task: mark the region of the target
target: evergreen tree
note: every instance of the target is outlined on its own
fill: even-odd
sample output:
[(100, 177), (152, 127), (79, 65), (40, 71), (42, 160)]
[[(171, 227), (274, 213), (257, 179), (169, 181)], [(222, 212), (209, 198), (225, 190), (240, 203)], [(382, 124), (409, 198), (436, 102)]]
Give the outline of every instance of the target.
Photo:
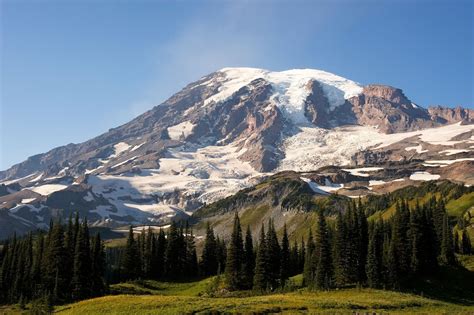
[(273, 221), (269, 220), (269, 226), (267, 232), (266, 241), (268, 265), (267, 275), (268, 273), (268, 281), (269, 289), (272, 290), (276, 289), (279, 285), (280, 273), (280, 248), (278, 240), (274, 226)]
[(446, 264), (451, 265), (455, 264), (455, 258), (453, 244), (452, 233), (452, 229), (450, 228), (447, 213), (445, 212), (443, 220), (443, 227), (441, 247), (441, 260)]
[(52, 223), (50, 232), (48, 234), (48, 243), (44, 259), (44, 267), (45, 287), (46, 291), (52, 292), (54, 302), (64, 299), (67, 292), (67, 286), (65, 273), (70, 271), (64, 270), (64, 259), (65, 255), (64, 244), (64, 231), (61, 224), (57, 223), (57, 224)]
[(254, 272), (255, 266), (255, 257), (253, 245), (253, 241), (250, 229), (250, 226), (248, 226), (246, 231), (244, 251), (245, 255), (244, 256), (244, 271), (245, 279), (244, 281), (245, 285), (244, 285), (246, 289), (251, 289), (253, 285)]
[(89, 232), (87, 222), (87, 220), (84, 220), (81, 228), (78, 233), (76, 241), (74, 260), (74, 265), (72, 283), (71, 283), (73, 291), (73, 299), (77, 300), (87, 298), (91, 296), (91, 269), (90, 245)]
[(168, 232), (167, 242), (167, 246), (165, 254), (165, 273), (167, 278), (172, 279), (177, 279), (182, 277), (183, 263), (183, 235), (182, 231), (175, 222), (172, 222)]
[(268, 266), (267, 247), (264, 224), (262, 224), (256, 258), (253, 288), (258, 291), (263, 291), (267, 290), (268, 282)]
[(280, 265), (280, 283), (282, 287), (284, 287), (290, 275), (291, 271), (291, 261), (290, 246), (288, 237), (286, 223), (284, 226), (282, 240), (281, 245), (281, 249), (280, 258), (281, 256)]
[(303, 279), (303, 284), (307, 286), (311, 286), (312, 285), (314, 281), (315, 271), (313, 261), (313, 251), (315, 251), (315, 246), (312, 234), (311, 228), (310, 227), (304, 258)]
[(126, 280), (130, 280), (137, 279), (140, 275), (140, 263), (139, 250), (134, 235), (133, 227), (130, 226), (129, 232), (125, 249), (123, 257), (123, 278)]
[(106, 291), (106, 286), (104, 277), (105, 273), (106, 264), (105, 259), (105, 253), (103, 244), (99, 232), (94, 238), (92, 243), (91, 254), (92, 262), (91, 269), (91, 288), (93, 296), (99, 296), (103, 295)]
[(358, 270), (357, 279), (359, 283), (363, 283), (366, 279), (366, 275), (365, 271), (367, 255), (368, 247), (368, 227), (367, 218), (363, 207), (360, 198), (359, 203), (357, 210), (357, 229), (358, 235), (357, 239), (358, 241), (357, 262)]
[(325, 217), (321, 209), (318, 214), (318, 227), (316, 236), (317, 244), (319, 244), (315, 247), (319, 249), (318, 262), (315, 277), (315, 287), (319, 289), (329, 289), (332, 284), (332, 268), (331, 247), (329, 241), (329, 233)]
[(244, 251), (243, 248), (243, 243), (242, 234), (239, 217), (237, 212), (235, 212), (232, 234), (227, 253), (227, 258), (225, 268), (225, 272), (226, 282), (230, 290), (237, 290), (243, 288), (243, 262), (242, 260)]
[(185, 263), (184, 272), (185, 275), (188, 279), (196, 277), (198, 272), (198, 265), (196, 249), (193, 232), (189, 226), (186, 222), (185, 237), (185, 246), (186, 256), (185, 254), (186, 259)]
[(333, 250), (334, 264), (334, 274), (335, 282), (337, 286), (341, 286), (346, 285), (348, 281), (347, 270), (348, 272), (347, 260), (346, 241), (347, 243), (346, 232), (346, 227), (343, 220), (342, 214), (338, 213), (336, 220), (335, 233)]
[(204, 244), (201, 261), (201, 267), (203, 275), (208, 276), (217, 274), (218, 264), (217, 256), (218, 254), (218, 247), (214, 233), (208, 222), (206, 229), (206, 236)]
[(366, 268), (367, 280), (369, 287), (374, 288), (380, 288), (383, 281), (382, 277), (383, 251), (383, 236), (380, 224), (375, 223), (370, 234), (370, 238), (368, 248), (368, 252)]

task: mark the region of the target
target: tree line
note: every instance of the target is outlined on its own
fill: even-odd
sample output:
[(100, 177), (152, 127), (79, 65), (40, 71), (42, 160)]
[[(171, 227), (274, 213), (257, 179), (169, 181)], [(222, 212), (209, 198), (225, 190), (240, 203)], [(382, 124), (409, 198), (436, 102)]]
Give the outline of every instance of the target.
[(37, 299), (45, 299), (50, 304), (56, 304), (103, 295), (107, 288), (104, 277), (105, 267), (105, 253), (100, 234), (90, 237), (87, 220), (80, 221), (77, 215), (74, 220), (70, 218), (66, 227), (58, 222), (51, 221), (48, 233), (30, 234), (22, 238), (14, 237), (3, 245), (0, 255), (0, 304), (11, 303), (18, 303), (22, 304)]
[(432, 198), (422, 205), (399, 199), (396, 203), (393, 215), (388, 220), (367, 218), (367, 204), (350, 202), (346, 210), (328, 218), (323, 210), (317, 212), (316, 226), (309, 228), (307, 237), (290, 244), (288, 228), (284, 225), (279, 238), (273, 220), (261, 225), (257, 239), (253, 240), (249, 225), (243, 233), (239, 216), (235, 213), (231, 236), (225, 241), (215, 234), (211, 226), (207, 224), (201, 254), (198, 258), (193, 229), (186, 223), (172, 222), (166, 232), (161, 228), (157, 233), (151, 228), (137, 233), (130, 227), (125, 246), (104, 249), (100, 234), (90, 238), (87, 220), (70, 219), (66, 227), (53, 221), (48, 232), (20, 238), (14, 237), (5, 243), (0, 253), (0, 303), (11, 303), (24, 302), (44, 297), (55, 304), (84, 299), (105, 294), (110, 283), (140, 279), (151, 279), (173, 281), (185, 281), (222, 274), (227, 290), (252, 290), (260, 292), (274, 291), (286, 287), (291, 276), (302, 274), (304, 285), (311, 289), (327, 289), (358, 285), (376, 288), (401, 289), (408, 280), (436, 272), (440, 265), (457, 265), (455, 253), (472, 254), (471, 244), (465, 226), (454, 231), (450, 224), (443, 199)]

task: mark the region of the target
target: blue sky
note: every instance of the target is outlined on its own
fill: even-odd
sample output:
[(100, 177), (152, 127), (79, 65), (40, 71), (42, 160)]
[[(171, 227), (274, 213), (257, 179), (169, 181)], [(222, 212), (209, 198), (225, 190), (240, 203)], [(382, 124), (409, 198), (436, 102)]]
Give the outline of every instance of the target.
[(294, 68), (314, 68), (329, 71), (361, 83), (382, 83), (402, 88), (411, 100), (423, 106), (436, 104), (474, 106), (473, 19), (473, 2), (468, 0), (430, 1), (403, 0), (393, 1), (268, 1), (144, 1), (84, 0), (80, 1), (0, 0), (1, 41), (0, 88), (0, 169), (4, 169), (32, 155), (72, 142), (81, 142), (126, 122), (162, 101), (191, 81), (220, 68), (230, 66), (248, 66), (279, 70)]

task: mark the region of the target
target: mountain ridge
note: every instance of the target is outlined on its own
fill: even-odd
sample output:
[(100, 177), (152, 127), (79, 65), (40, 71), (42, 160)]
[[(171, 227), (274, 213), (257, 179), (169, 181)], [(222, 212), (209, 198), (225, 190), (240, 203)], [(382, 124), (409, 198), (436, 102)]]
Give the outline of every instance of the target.
[[(397, 179), (409, 181), (412, 175), (423, 180), (442, 178), (473, 185), (473, 179), (452, 169), (451, 165), (462, 164), (464, 170), (470, 171), (474, 157), (472, 148), (474, 141), (473, 110), (460, 108), (452, 109), (439, 107), (425, 109), (411, 102), (401, 89), (379, 84), (363, 85), (324, 71), (307, 69), (276, 72), (253, 68), (225, 68), (189, 84), (164, 102), (127, 123), (82, 143), (66, 145), (32, 157), (0, 173), (0, 190), (5, 192), (0, 199), (0, 212), (14, 220), (33, 226), (45, 226), (49, 217), (61, 212), (65, 215), (74, 208), (95, 223), (104, 225), (149, 223), (158, 224), (176, 217), (186, 217), (201, 206), (214, 202), (252, 185), (277, 172), (288, 171), (311, 172), (325, 166), (354, 167), (381, 167), (395, 163), (398, 168), (408, 167), (410, 172)], [(318, 184), (320, 189), (345, 190), (352, 185), (349, 181), (336, 181), (332, 178)], [(367, 181), (360, 194), (374, 193)], [(370, 179), (377, 181), (390, 179), (389, 175)]]

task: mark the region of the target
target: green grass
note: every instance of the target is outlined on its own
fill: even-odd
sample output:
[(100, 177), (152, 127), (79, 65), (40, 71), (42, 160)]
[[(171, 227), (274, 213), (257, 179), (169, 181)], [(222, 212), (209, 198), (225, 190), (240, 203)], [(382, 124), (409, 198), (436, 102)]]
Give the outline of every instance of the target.
[(462, 215), (469, 208), (474, 206), (474, 192), (473, 192), (466, 194), (457, 199), (451, 200), (446, 204), (446, 208), (450, 216), (454, 216), (458, 217)]
[(455, 314), (472, 314), (474, 307), (466, 307), (444, 302), (437, 301), (410, 294), (368, 289), (349, 289), (345, 290), (313, 292), (302, 290), (296, 292), (247, 297), (212, 298), (191, 296), (155, 295), (142, 295), (138, 296), (128, 295), (109, 296), (88, 300), (57, 308), (57, 313), (62, 314), (197, 314), (208, 314), (212, 312), (233, 313), (256, 313), (260, 314), (279, 313), (293, 314), (298, 313), (352, 313), (356, 311), (385, 313), (396, 314), (407, 313), (442, 314), (446, 313)]
[(185, 282), (181, 283), (177, 282), (162, 282), (151, 280), (138, 281), (132, 282), (122, 283), (111, 285), (110, 289), (113, 294), (127, 294), (142, 295), (146, 294), (148, 295), (152, 294), (182, 296), (198, 296), (204, 293), (211, 284), (213, 278), (208, 278), (203, 280), (191, 282)]

